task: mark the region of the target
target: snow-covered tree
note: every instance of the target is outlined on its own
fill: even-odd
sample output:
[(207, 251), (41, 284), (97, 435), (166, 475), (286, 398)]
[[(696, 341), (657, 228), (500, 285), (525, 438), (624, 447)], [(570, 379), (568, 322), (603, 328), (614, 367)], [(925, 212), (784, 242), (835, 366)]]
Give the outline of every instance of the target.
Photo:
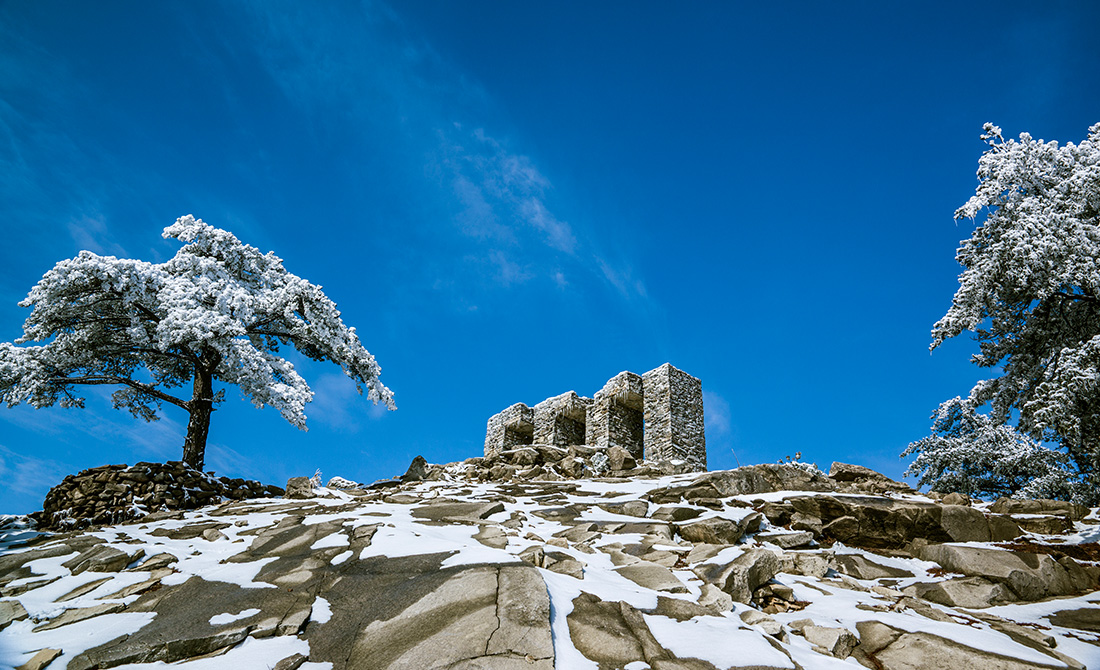
[(1100, 123), (1090, 127), (1087, 140), (1075, 145), (1036, 140), (1024, 132), (1017, 140), (1004, 140), (1000, 128), (986, 123), (982, 137), (989, 145), (979, 162), (979, 183), (975, 195), (955, 213), (955, 219), (975, 219), (984, 211), (985, 219), (959, 247), (956, 258), (964, 268), (951, 308), (933, 328), (931, 350), (964, 331), (974, 331), (981, 351), (971, 359), (981, 367), (1000, 367), (1002, 375), (976, 384), (967, 403), (976, 408), (990, 402), (992, 422), (1002, 424), (1018, 413), (1018, 429), (1036, 439), (1060, 443), (1094, 487), (1100, 487)]
[(932, 491), (965, 493), (969, 496), (1080, 499), (1087, 493), (1077, 482), (1077, 477), (1066, 454), (1045, 446), (1009, 425), (996, 423), (988, 416), (978, 413), (968, 401), (957, 397), (943, 403), (933, 415), (932, 434), (909, 445), (902, 456), (917, 455), (906, 471), (905, 476), (917, 476), (919, 485), (929, 485)]
[[(295, 427), (306, 429), (305, 405), (312, 400), (312, 391), (291, 363), (277, 355), (281, 346), (290, 345), (312, 360), (336, 362), (370, 399), (395, 409), (392, 392), (379, 381), (380, 368), (352, 328), (344, 326), (335, 304), (317, 286), (286, 271), (280, 258), (240, 242), (234, 235), (188, 215), (163, 230), (163, 236), (185, 243), (175, 256), (161, 265), (85, 252), (59, 263), (45, 274), (20, 305), (33, 308), (16, 343), (0, 343), (0, 400), (12, 406), (25, 402), (39, 408), (55, 405), (83, 408), (84, 400), (74, 389), (81, 385), (116, 385), (112, 403), (145, 420), (155, 420), (163, 402), (190, 413), (182, 460), (194, 467), (202, 469), (212, 408), (224, 398), (224, 388), (215, 392), (215, 383), (233, 384), (258, 407), (272, 406)], [(190, 384), (190, 395), (171, 392)]]

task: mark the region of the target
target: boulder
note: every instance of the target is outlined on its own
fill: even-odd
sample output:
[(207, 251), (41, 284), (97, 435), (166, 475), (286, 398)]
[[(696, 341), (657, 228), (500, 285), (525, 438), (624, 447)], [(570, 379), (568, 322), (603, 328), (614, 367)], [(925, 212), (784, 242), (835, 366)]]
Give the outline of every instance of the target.
[(978, 510), (964, 505), (944, 504), (941, 511), (941, 525), (954, 542), (989, 542), (991, 538), (989, 526), (984, 514)]
[(671, 522), (677, 522), (689, 520), (700, 516), (704, 511), (696, 507), (674, 506), (661, 506), (649, 517), (655, 520)]
[(770, 616), (764, 613), (751, 609), (740, 612), (740, 619), (748, 625), (756, 627), (767, 634), (777, 638), (781, 636), (783, 632), (783, 628), (781, 624)]
[(440, 521), (447, 519), (458, 519), (479, 520), (484, 519), (491, 515), (506, 510), (502, 502), (471, 502), (436, 499), (428, 502), (413, 509), (411, 514), (416, 518)]
[(963, 505), (949, 505), (876, 496), (844, 496), (818, 495), (787, 498), (791, 511), (791, 527), (814, 531), (818, 523), (820, 535), (857, 547), (875, 550), (900, 550), (917, 538), (933, 543), (957, 541), (1002, 541), (1017, 536), (1020, 530), (1011, 520), (1001, 516), (986, 517), (981, 511)]
[(874, 580), (882, 578), (903, 578), (914, 577), (913, 573), (906, 570), (889, 566), (873, 561), (865, 556), (858, 554), (836, 554), (834, 558), (835, 569), (839, 572), (863, 580)]
[(869, 479), (889, 479), (880, 473), (869, 468), (862, 466), (837, 462), (833, 462), (827, 475), (832, 479), (839, 482), (844, 482), (859, 481)]
[(285, 658), (276, 663), (272, 670), (299, 670), (304, 663), (308, 661), (308, 657), (299, 653), (297, 653)]
[(677, 525), (677, 530), (682, 538), (694, 543), (715, 544), (736, 544), (744, 534), (742, 525), (729, 519), (718, 517), (712, 517), (706, 519)]
[[(78, 654), (68, 664), (69, 670), (90, 670), (94, 668), (108, 668), (127, 663), (169, 663), (217, 651), (237, 644), (251, 633), (257, 635), (265, 612), (280, 612), (290, 617), (304, 608), (308, 610), (312, 597), (274, 588), (245, 588), (220, 582), (209, 582), (193, 576), (182, 584), (162, 587), (158, 590), (146, 592), (127, 608), (127, 612), (156, 612), (156, 618), (139, 630)], [(243, 612), (251, 609), (259, 610), (257, 614), (221, 624), (209, 623), (217, 614)], [(278, 630), (283, 617), (277, 617), (268, 625), (273, 633)], [(296, 628), (292, 630), (281, 629), (281, 635), (298, 633)]]
[(846, 628), (825, 627), (814, 625), (809, 625), (802, 628), (802, 633), (806, 640), (817, 647), (822, 649), (830, 655), (840, 659), (844, 659), (851, 655), (852, 650), (859, 644), (859, 639)]
[(401, 480), (406, 482), (421, 481), (427, 478), (429, 465), (422, 455), (417, 455), (412, 461), (406, 472), (401, 476)]
[(314, 497), (313, 486), (309, 477), (293, 477), (288, 480), (286, 487), (286, 497), (294, 499), (306, 499)]
[(693, 572), (705, 582), (716, 585), (731, 596), (736, 602), (749, 603), (754, 590), (772, 579), (779, 572), (780, 562), (775, 553), (766, 549), (752, 548), (732, 561), (724, 564), (705, 563), (693, 568)]
[(635, 517), (646, 517), (649, 506), (647, 502), (640, 500), (631, 500), (631, 501), (612, 503), (602, 503), (596, 504), (599, 508), (611, 513)]
[(1073, 521), (1067, 516), (1043, 515), (1018, 515), (1011, 518), (1021, 528), (1027, 532), (1046, 535), (1055, 535), (1064, 534), (1073, 530)]
[(955, 491), (944, 496), (940, 501), (943, 505), (966, 505), (968, 506), (972, 503), (968, 497)]
[(333, 476), (327, 483), (326, 487), (331, 489), (346, 490), (355, 489), (361, 487), (360, 483), (338, 476)]
[(728, 470), (705, 473), (692, 481), (693, 485), (711, 485), (723, 497), (781, 491), (830, 491), (835, 489), (835, 483), (819, 472), (812, 472), (797, 466), (786, 464), (760, 464)]
[(830, 469), (829, 476), (836, 484), (836, 491), (879, 494), (894, 493), (912, 493), (912, 488), (907, 485), (891, 479), (871, 469), (857, 465), (834, 462)]
[(777, 532), (758, 533), (753, 537), (756, 541), (770, 543), (785, 549), (808, 546), (813, 543), (814, 535), (808, 531), (797, 531), (791, 532), (775, 531)]
[(1040, 670), (1044, 668), (1065, 668), (1064, 664), (1051, 655), (1049, 664), (1040, 664), (969, 647), (955, 641), (924, 632), (909, 632), (897, 629), (876, 621), (866, 621), (857, 623), (860, 642), (853, 655), (868, 667), (879, 668), (883, 670), (922, 670), (928, 668), (979, 668), (983, 670)]
[(38, 632), (50, 630), (106, 614), (114, 613), (123, 610), (125, 605), (121, 603), (105, 603), (88, 607), (65, 609), (57, 616), (34, 627), (33, 631)]
[(948, 606), (980, 609), (1013, 601), (1016, 597), (1005, 585), (980, 577), (969, 577), (958, 579), (952, 579), (928, 583), (917, 583), (903, 589), (903, 594)]
[(689, 590), (669, 569), (658, 564), (646, 561), (619, 567), (615, 569), (620, 575), (645, 588), (672, 593), (685, 593)]
[(784, 552), (779, 556), (780, 564), (779, 572), (821, 578), (826, 576), (830, 569), (835, 569), (835, 560), (832, 552), (799, 552)]
[(999, 514), (1039, 514), (1063, 516), (1075, 521), (1081, 520), (1089, 514), (1089, 508), (1079, 504), (1063, 501), (1044, 499), (1012, 499), (1001, 497), (990, 506), (990, 511)]
[(610, 470), (617, 471), (627, 470), (635, 468), (637, 464), (633, 456), (625, 448), (618, 446), (613, 446), (606, 450), (608, 461), (608, 466)]
[(1094, 586), (1085, 571), (1069, 558), (1066, 566), (1049, 555), (1010, 551), (990, 548), (944, 544), (924, 546), (920, 551), (920, 558), (938, 563), (946, 570), (970, 576), (982, 577), (1007, 587), (1019, 600), (1034, 601), (1049, 597), (1075, 594)]
[(603, 668), (622, 668), (638, 662), (664, 667), (658, 664), (663, 660), (672, 660), (674, 656), (660, 645), (649, 630), (640, 612), (624, 602), (605, 602), (590, 594), (583, 593), (573, 600), (573, 609), (567, 616), (569, 634), (573, 644), (580, 653)]
[(98, 545), (61, 564), (75, 575), (86, 571), (97, 572), (118, 572), (122, 570), (133, 560), (129, 554), (118, 549), (105, 545)]

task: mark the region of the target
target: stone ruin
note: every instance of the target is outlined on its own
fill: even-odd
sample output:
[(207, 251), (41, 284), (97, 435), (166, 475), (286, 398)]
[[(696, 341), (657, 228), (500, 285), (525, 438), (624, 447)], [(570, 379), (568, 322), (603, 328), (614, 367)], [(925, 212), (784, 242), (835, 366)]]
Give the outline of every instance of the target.
[(684, 463), (690, 470), (703, 471), (707, 469), (702, 391), (699, 379), (667, 363), (641, 375), (626, 370), (613, 377), (591, 398), (579, 396), (573, 391), (549, 398), (531, 407), (518, 402), (488, 419), (484, 453), (488, 457), (528, 445), (549, 445), (563, 447), (583, 445), (603, 451), (620, 446), (639, 462)]

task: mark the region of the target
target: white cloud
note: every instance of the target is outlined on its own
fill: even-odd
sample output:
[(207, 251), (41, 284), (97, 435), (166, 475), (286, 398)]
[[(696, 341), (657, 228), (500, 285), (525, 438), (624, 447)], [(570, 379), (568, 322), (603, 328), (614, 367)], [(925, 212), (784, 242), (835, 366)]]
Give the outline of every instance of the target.
[(571, 226), (552, 213), (546, 201), (552, 185), (527, 156), (509, 150), (505, 143), (487, 134), (481, 127), (467, 132), (462, 123), (452, 123), (450, 131), (440, 134), (441, 165), (450, 173), (453, 190), (463, 208), (458, 217), (465, 234), (510, 242), (515, 246), (536, 248), (543, 246), (568, 255), (575, 254), (578, 243)]
[(497, 249), (489, 253), (489, 258), (498, 271), (497, 278), (499, 282), (505, 286), (509, 286), (525, 282), (533, 276), (531, 272), (511, 260), (504, 254)]
[(69, 234), (80, 250), (88, 250), (101, 255), (112, 255), (122, 257), (128, 257), (126, 249), (114, 240), (102, 215), (95, 216), (83, 216), (77, 219), (73, 219), (68, 225)]
[(66, 467), (52, 460), (39, 458), (18, 453), (0, 444), (0, 477), (9, 491), (27, 494), (43, 495), (45, 491), (59, 483), (66, 474)]
[(384, 405), (375, 404), (357, 392), (353, 381), (344, 374), (328, 372), (317, 375), (309, 383), (314, 393), (313, 401), (306, 407), (309, 425), (322, 425), (341, 433), (356, 433), (360, 430), (363, 417), (375, 420), (387, 415), (389, 411)]
[(729, 435), (731, 428), (731, 411), (728, 402), (719, 394), (711, 391), (703, 390), (704, 422), (708, 437), (712, 436), (716, 437)]
[(629, 299), (637, 297), (646, 299), (647, 295), (644, 283), (633, 276), (633, 269), (629, 266), (614, 267), (605, 258), (597, 257), (595, 260), (605, 280), (612, 286), (625, 298)]

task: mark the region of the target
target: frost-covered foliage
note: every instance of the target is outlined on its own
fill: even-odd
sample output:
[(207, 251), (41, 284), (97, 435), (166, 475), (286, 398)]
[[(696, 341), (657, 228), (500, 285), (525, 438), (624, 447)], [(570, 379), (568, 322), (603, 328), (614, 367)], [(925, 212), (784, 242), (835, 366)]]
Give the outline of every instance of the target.
[(1085, 502), (1089, 492), (1079, 483), (1067, 454), (1047, 447), (1008, 425), (995, 423), (989, 416), (978, 413), (968, 401), (957, 397), (943, 403), (933, 415), (932, 435), (910, 444), (902, 456), (917, 455), (906, 471), (905, 476), (919, 476), (919, 485), (929, 485), (932, 491), (965, 493), (970, 496), (991, 497), (1050, 498)]
[(1024, 132), (1018, 140), (1004, 140), (1000, 128), (986, 123), (982, 137), (989, 145), (979, 162), (977, 193), (955, 213), (955, 219), (976, 219), (984, 210), (985, 218), (958, 250), (956, 258), (965, 269), (950, 309), (934, 327), (932, 349), (964, 331), (974, 331), (981, 351), (971, 359), (981, 367), (1001, 367), (1003, 375), (979, 382), (971, 391), (968, 403), (976, 408), (990, 402), (993, 423), (1005, 423), (1017, 410), (1020, 430), (1037, 439), (1060, 442), (1093, 485), (1100, 484), (1100, 171), (1100, 123), (1090, 127), (1088, 139), (1076, 145), (1036, 140)]
[[(240, 242), (234, 235), (186, 215), (164, 230), (162, 235), (185, 243), (173, 258), (161, 264), (98, 255), (86, 250), (49, 270), (19, 305), (33, 308), (16, 343), (0, 343), (0, 400), (11, 406), (26, 402), (40, 409), (58, 403), (64, 407), (82, 407), (85, 400), (74, 391), (74, 385), (121, 385), (113, 395), (114, 405), (146, 420), (153, 420), (164, 401), (191, 413), (183, 460), (201, 469), (212, 406), (223, 398), (224, 389), (214, 393), (213, 382), (237, 385), (256, 407), (273, 406), (290, 424), (306, 429), (305, 407), (314, 394), (292, 364), (278, 355), (280, 347), (289, 344), (310, 359), (335, 362), (373, 400), (394, 408), (392, 392), (379, 381), (380, 366), (361, 343), (355, 329), (344, 326), (335, 304), (315, 285), (286, 271), (280, 258)], [(194, 391), (181, 398), (168, 391), (192, 383)], [(43, 342), (34, 346), (15, 346), (32, 342)]]

